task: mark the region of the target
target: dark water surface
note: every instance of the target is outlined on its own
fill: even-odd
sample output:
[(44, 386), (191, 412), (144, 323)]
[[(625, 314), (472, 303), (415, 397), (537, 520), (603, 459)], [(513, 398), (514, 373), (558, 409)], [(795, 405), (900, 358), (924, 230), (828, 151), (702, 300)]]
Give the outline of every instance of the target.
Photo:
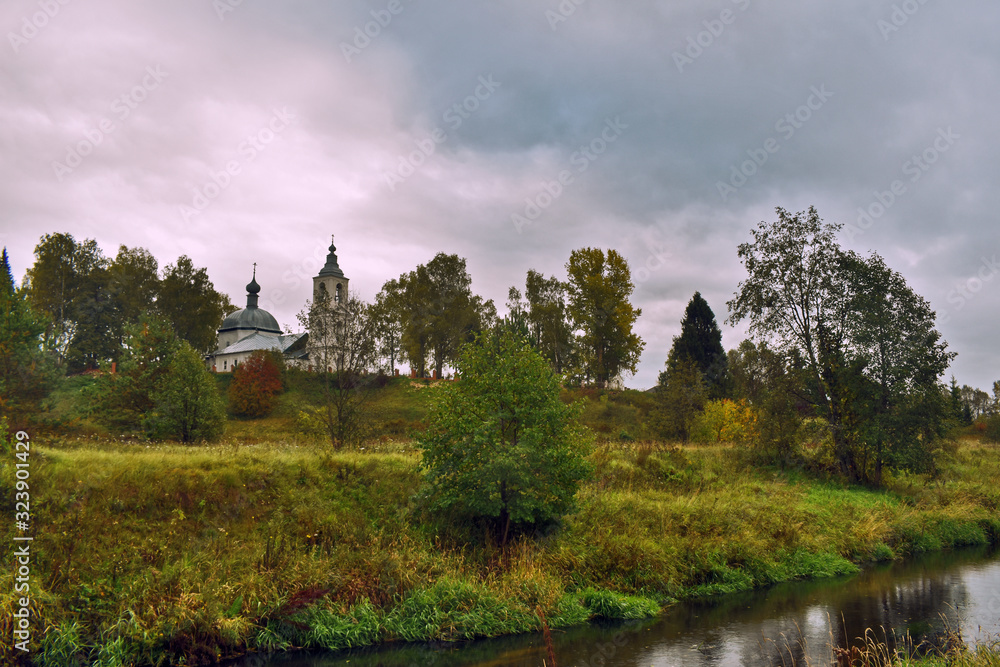
[[(744, 665), (831, 665), (832, 647), (854, 644), (867, 627), (899, 637), (908, 633), (919, 641), (941, 639), (947, 629), (960, 632), (965, 642), (973, 644), (1000, 638), (1000, 555), (995, 551), (976, 549), (931, 554), (915, 560), (874, 567), (854, 577), (782, 584), (766, 590), (721, 597), (707, 602), (676, 604), (658, 618), (640, 622), (589, 625), (552, 632), (559, 667), (613, 665), (638, 666), (693, 665), (731, 666)], [(374, 667), (541, 666), (546, 654), (541, 635), (529, 635), (455, 644), (423, 644), (332, 653), (297, 653), (269, 657), (255, 656), (236, 663), (232, 667)]]

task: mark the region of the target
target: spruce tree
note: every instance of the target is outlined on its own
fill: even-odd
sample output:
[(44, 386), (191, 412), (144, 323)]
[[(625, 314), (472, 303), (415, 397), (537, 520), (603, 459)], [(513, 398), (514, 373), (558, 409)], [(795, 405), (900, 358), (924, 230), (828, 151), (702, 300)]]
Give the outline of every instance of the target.
[(714, 313), (699, 292), (695, 292), (688, 304), (681, 325), (681, 335), (673, 338), (673, 345), (667, 360), (668, 372), (684, 361), (689, 361), (702, 373), (711, 399), (727, 397), (727, 357), (722, 344), (722, 335), (715, 319)]

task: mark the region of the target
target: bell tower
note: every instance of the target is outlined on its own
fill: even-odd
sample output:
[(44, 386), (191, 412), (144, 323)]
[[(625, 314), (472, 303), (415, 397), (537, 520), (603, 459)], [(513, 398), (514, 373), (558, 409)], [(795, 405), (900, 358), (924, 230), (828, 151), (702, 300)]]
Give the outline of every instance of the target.
[(327, 294), (332, 307), (346, 302), (348, 298), (348, 288), (349, 280), (345, 276), (338, 263), (333, 235), (331, 235), (331, 243), (326, 263), (317, 276), (313, 278), (313, 301), (317, 302)]

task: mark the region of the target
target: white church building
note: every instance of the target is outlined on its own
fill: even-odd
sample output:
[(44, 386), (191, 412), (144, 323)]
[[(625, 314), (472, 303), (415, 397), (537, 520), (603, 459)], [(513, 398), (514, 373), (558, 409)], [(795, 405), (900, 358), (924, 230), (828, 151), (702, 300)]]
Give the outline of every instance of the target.
[[(267, 311), (259, 307), (258, 303), (261, 287), (256, 281), (256, 264), (252, 279), (247, 286), (247, 304), (245, 308), (226, 315), (218, 331), (218, 348), (207, 359), (210, 368), (216, 372), (230, 372), (255, 352), (261, 350), (277, 350), (283, 354), (287, 365), (310, 369), (308, 338), (308, 333), (283, 334), (275, 318)], [(313, 279), (313, 298), (329, 298), (334, 307), (347, 299), (349, 280), (338, 265), (335, 246), (332, 239), (325, 265)]]

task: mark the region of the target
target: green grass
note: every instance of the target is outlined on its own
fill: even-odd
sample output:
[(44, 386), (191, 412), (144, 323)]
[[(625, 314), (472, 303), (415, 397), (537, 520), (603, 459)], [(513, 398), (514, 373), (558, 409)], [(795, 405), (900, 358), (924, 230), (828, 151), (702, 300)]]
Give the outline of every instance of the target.
[[(35, 610), (35, 650), (43, 664), (66, 664), (67, 654), (106, 664), (157, 664), (292, 647), (336, 648), (397, 640), (449, 640), (538, 630), (540, 608), (554, 627), (577, 624), (591, 617), (630, 618), (652, 615), (675, 600), (732, 593), (787, 580), (851, 574), (860, 564), (938, 548), (998, 541), (995, 483), (1000, 457), (997, 447), (966, 444), (944, 465), (940, 478), (895, 477), (886, 491), (857, 489), (792, 473), (747, 467), (736, 451), (724, 446), (685, 448), (644, 443), (604, 443), (591, 454), (596, 473), (578, 494), (578, 507), (555, 532), (523, 537), (506, 550), (473, 541), (475, 527), (443, 525), (427, 520), (413, 498), (420, 485), (419, 454), (406, 442), (384, 444), (383, 451), (328, 452), (323, 446), (289, 440), (252, 444), (230, 437), (222, 445), (196, 446), (38, 436), (32, 454)], [(12, 573), (0, 572), (0, 620), (14, 606)], [(13, 506), (9, 467), (1, 489), (5, 509)], [(428, 392), (401, 384), (396, 391)]]

